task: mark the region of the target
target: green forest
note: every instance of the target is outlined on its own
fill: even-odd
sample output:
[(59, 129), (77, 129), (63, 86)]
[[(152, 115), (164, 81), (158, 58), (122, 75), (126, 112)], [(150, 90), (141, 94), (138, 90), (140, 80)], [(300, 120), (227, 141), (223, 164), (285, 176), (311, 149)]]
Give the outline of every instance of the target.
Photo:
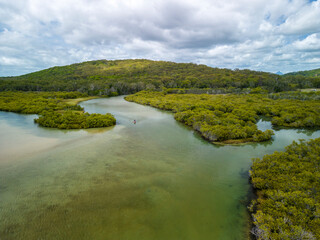
[(261, 159), (254, 159), (250, 173), (253, 186), (258, 190), (258, 199), (253, 201), (249, 209), (253, 212), (254, 225), (253, 234), (259, 239), (320, 239), (320, 138), (306, 142), (302, 141), (299, 143), (294, 142), (286, 148), (285, 152), (276, 152), (270, 155), (266, 155)]
[(288, 91), (303, 88), (320, 88), (320, 77), (308, 77), (301, 75), (288, 75), (280, 76), (275, 74), (264, 72), (254, 71), (246, 69), (242, 70), (236, 69), (235, 70), (215, 68), (191, 63), (179, 63), (139, 59), (137, 60), (116, 60), (112, 61), (104, 60), (91, 61), (64, 66), (51, 68), (36, 72), (16, 77), (0, 77), (0, 91), (76, 91), (92, 95), (106, 95), (110, 96), (133, 93), (143, 90), (152, 90), (165, 88), (220, 89), (230, 92), (237, 92), (260, 87), (269, 92), (273, 92)]
[(37, 123), (41, 126), (46, 127), (65, 129), (96, 128), (112, 126), (116, 124), (116, 120), (112, 115), (108, 113), (104, 115), (102, 114), (94, 114), (84, 113), (83, 108), (69, 99), (81, 99), (87, 97), (87, 94), (76, 92), (0, 92), (0, 110), (4, 111), (28, 114), (38, 114), (41, 116), (37, 119), (35, 119), (35, 123)]

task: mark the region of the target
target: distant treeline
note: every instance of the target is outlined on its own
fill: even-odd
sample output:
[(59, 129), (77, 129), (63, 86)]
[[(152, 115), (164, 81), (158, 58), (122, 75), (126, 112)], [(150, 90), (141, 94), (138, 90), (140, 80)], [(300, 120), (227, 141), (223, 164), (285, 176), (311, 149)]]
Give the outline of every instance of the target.
[(306, 71), (301, 71), (284, 74), (287, 76), (291, 75), (292, 76), (296, 76), (301, 75), (299, 76), (315, 77), (320, 77), (320, 67), (319, 69), (315, 69)]
[(255, 88), (259, 87), (270, 92), (276, 92), (293, 90), (301, 88), (316, 88), (320, 87), (320, 77), (307, 77), (299, 75), (287, 75), (281, 76), (269, 73), (247, 70), (236, 70), (213, 68), (204, 65), (200, 65), (189, 63), (179, 63), (159, 61), (143, 60), (117, 60), (113, 61), (99, 60), (59, 67), (55, 67), (40, 71), (16, 77), (4, 77), (0, 78), (0, 91), (76, 91), (92, 95), (113, 95), (134, 93), (143, 90), (153, 90), (165, 88), (210, 89), (225, 89), (220, 91), (235, 92), (248, 88)]

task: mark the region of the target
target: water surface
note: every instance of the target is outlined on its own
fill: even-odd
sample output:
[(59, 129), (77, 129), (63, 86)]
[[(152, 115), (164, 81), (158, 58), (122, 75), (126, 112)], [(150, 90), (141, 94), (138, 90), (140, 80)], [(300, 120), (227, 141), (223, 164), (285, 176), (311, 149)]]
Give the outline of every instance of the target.
[[(281, 150), (294, 140), (320, 137), (319, 132), (292, 130), (277, 130), (273, 141), (261, 144), (252, 144), (241, 146), (215, 146), (205, 141), (190, 129), (175, 121), (172, 114), (152, 108), (124, 101), (122, 96), (108, 99), (94, 99), (81, 104), (87, 112), (103, 113), (110, 112), (115, 115), (118, 124), (114, 127), (105, 129), (83, 130), (61, 130), (42, 128), (33, 123), (34, 115), (24, 115), (0, 112), (0, 239), (169, 239), (247, 239), (247, 215), (245, 202), (250, 188), (247, 174), (253, 157), (261, 157), (265, 154)], [(260, 122), (259, 129), (270, 128), (270, 122)], [(135, 118), (138, 124), (132, 124)]]

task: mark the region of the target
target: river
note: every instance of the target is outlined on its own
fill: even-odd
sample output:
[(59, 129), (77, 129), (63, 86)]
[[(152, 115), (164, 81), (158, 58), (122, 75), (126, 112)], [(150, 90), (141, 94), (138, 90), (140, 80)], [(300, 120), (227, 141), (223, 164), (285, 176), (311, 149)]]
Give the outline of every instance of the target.
[[(216, 146), (207, 142), (189, 128), (175, 121), (172, 114), (149, 107), (127, 102), (121, 96), (107, 99), (96, 99), (81, 103), (88, 113), (113, 113), (117, 120), (117, 126), (104, 129), (78, 130), (62, 130), (42, 128), (33, 123), (34, 115), (24, 115), (4, 112), (0, 113), (0, 239), (89, 239), (132, 240), (157, 239), (161, 240), (196, 239), (238, 240), (247, 238), (248, 230), (248, 215), (246, 209), (246, 200), (250, 190), (248, 175), (251, 159), (282, 150), (294, 140), (320, 137), (320, 132), (293, 130), (283, 130), (275, 131), (274, 140), (266, 143), (257, 143), (238, 146)], [(271, 128), (270, 123), (260, 121), (258, 125), (262, 129)], [(132, 124), (135, 118), (138, 124)]]

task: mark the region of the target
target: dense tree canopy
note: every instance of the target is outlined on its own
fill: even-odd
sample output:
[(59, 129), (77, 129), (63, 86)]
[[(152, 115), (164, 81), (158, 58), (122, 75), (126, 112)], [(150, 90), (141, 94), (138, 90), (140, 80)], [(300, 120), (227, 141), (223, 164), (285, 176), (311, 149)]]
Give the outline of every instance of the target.
[(288, 75), (295, 76), (299, 76), (299, 75), (301, 76), (316, 77), (320, 76), (320, 67), (319, 69), (315, 69), (306, 71), (301, 71), (289, 73), (288, 73), (284, 75), (290, 76)]
[(42, 112), (40, 117), (34, 121), (41, 126), (54, 128), (65, 129), (77, 129), (96, 128), (107, 127), (112, 126), (116, 124), (116, 120), (110, 113), (104, 114), (94, 114), (74, 112), (69, 110), (62, 113), (51, 111), (46, 111)]
[(310, 90), (312, 91), (293, 91), (289, 92), (271, 93), (267, 96), (272, 99), (287, 99), (306, 100), (320, 100), (320, 91), (316, 91)]
[(299, 144), (295, 142), (288, 146), (284, 152), (275, 152), (274, 154), (265, 156), (261, 159), (255, 159), (252, 166), (251, 175), (251, 179), (254, 187), (259, 190), (258, 199), (253, 201), (250, 208), (253, 212), (254, 224), (253, 233), (259, 239), (320, 239), (320, 142), (320, 138), (308, 142), (302, 141)]

